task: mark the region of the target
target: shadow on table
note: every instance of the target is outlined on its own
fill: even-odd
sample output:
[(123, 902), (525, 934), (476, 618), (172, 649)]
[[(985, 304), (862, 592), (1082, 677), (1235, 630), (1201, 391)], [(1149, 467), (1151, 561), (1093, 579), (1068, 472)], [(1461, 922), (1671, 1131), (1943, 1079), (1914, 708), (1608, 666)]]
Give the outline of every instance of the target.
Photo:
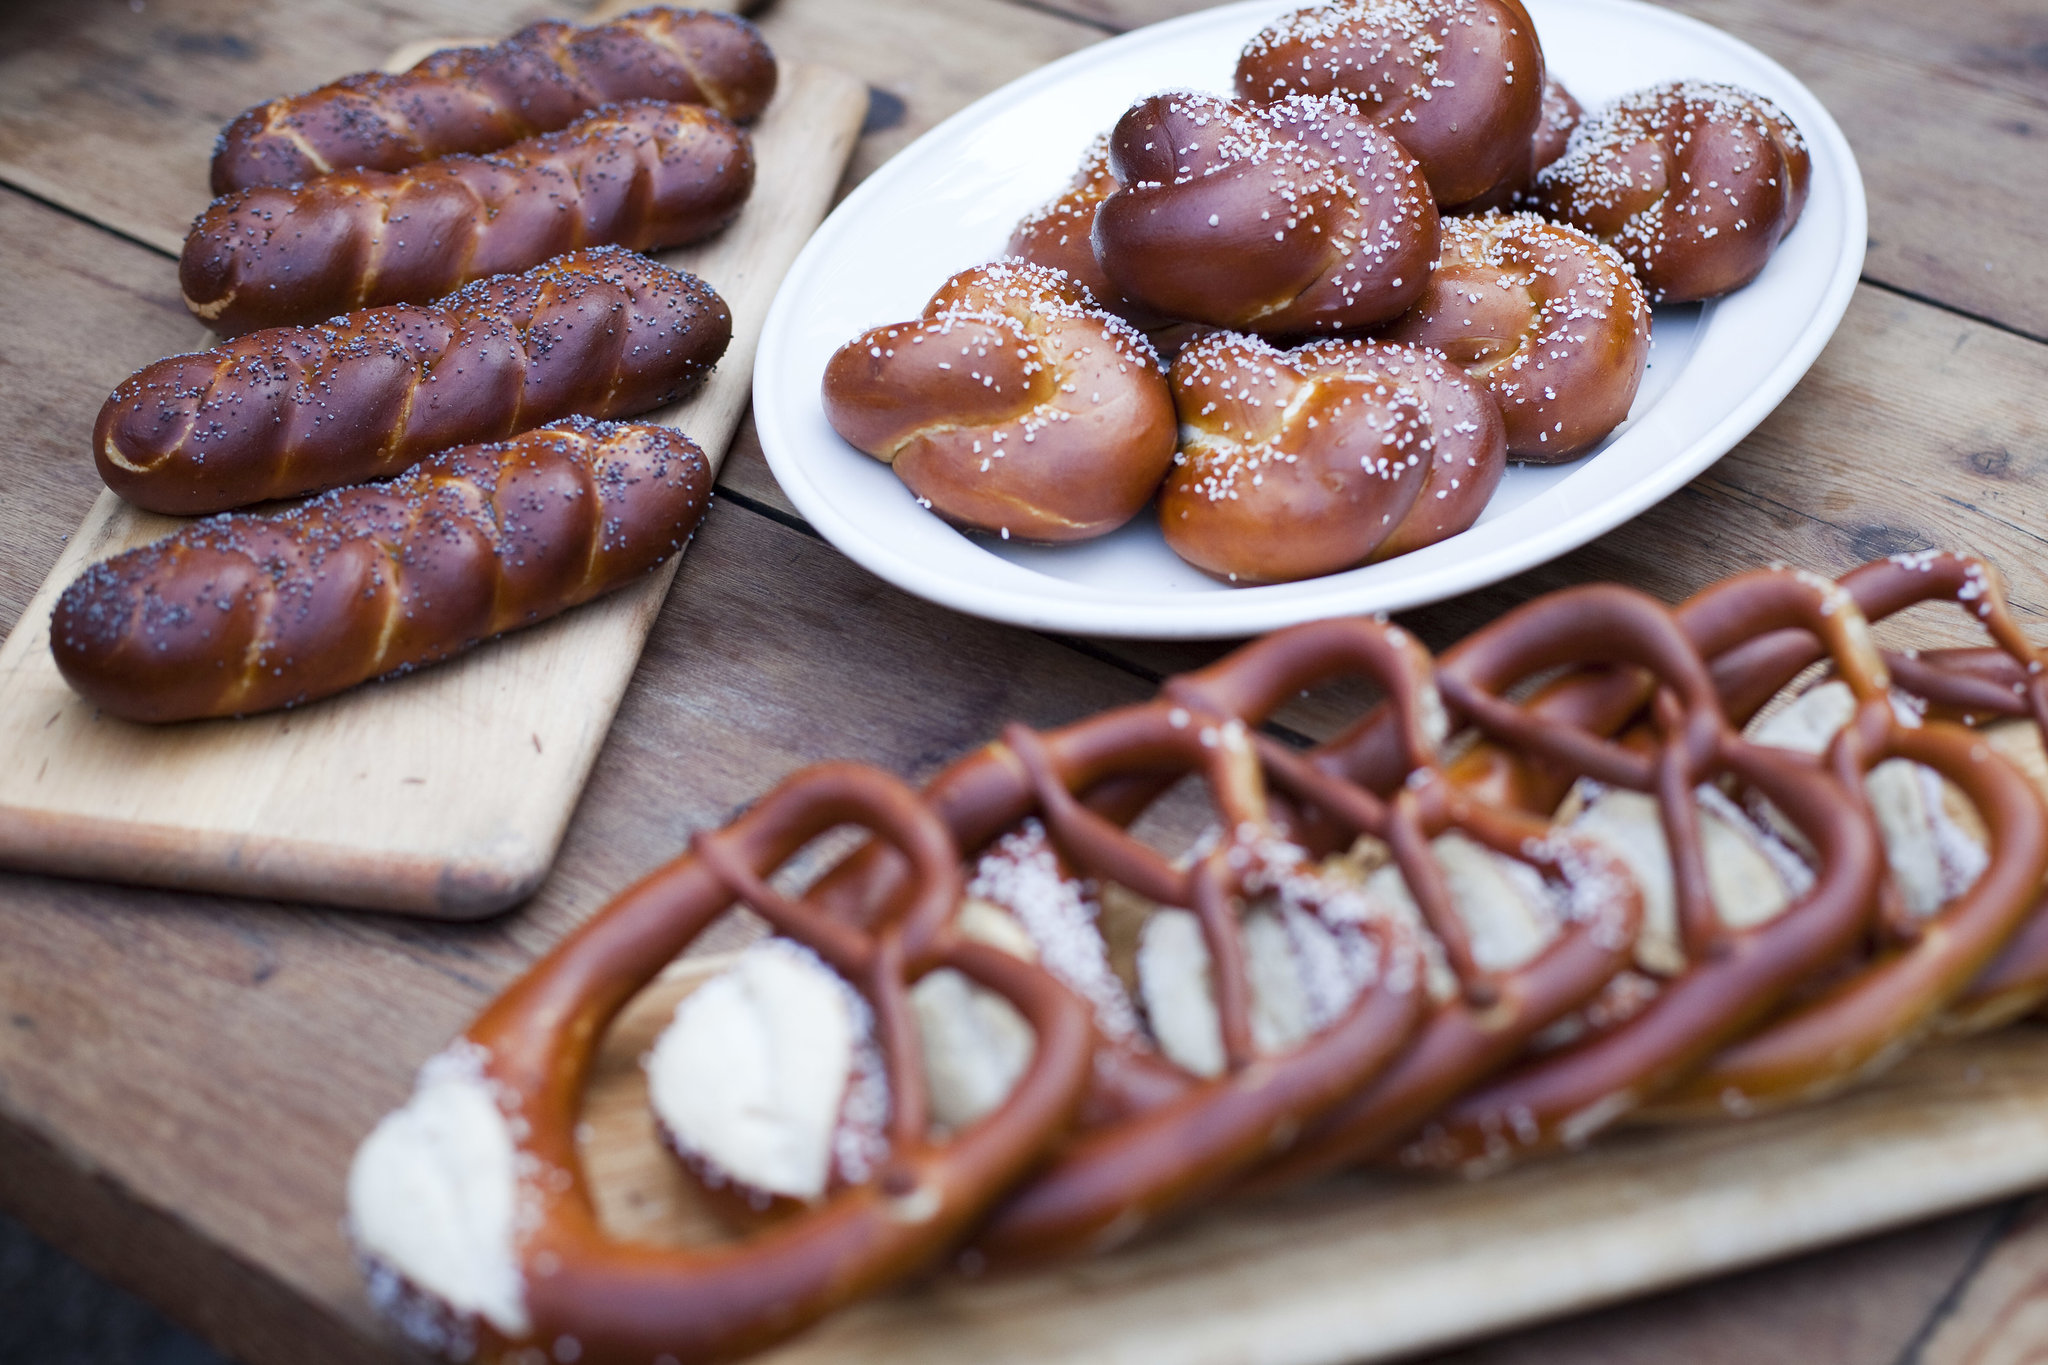
[(104, 1282), (40, 1241), (19, 1223), (0, 1214), (0, 1365), (229, 1365), (225, 1358), (170, 1322), (141, 1300)]

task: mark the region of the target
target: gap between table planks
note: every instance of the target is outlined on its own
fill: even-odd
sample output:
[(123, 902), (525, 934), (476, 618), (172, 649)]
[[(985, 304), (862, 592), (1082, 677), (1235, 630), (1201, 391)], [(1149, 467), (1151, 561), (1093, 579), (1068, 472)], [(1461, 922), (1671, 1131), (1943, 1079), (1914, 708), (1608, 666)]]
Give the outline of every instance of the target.
[[(545, 624), (485, 645), (460, 660), (294, 710), (241, 719), (148, 728), (100, 715), (62, 682), (49, 651), (48, 620), (56, 597), (88, 563), (167, 533), (177, 521), (140, 512), (103, 493), (0, 650), (0, 864), (25, 870), (353, 906), (445, 918), (481, 917), (525, 899), (544, 877), (681, 556), (673, 558), (642, 582)], [(781, 276), (826, 211), (867, 106), (865, 86), (831, 67), (785, 63), (778, 97), (754, 130), (760, 180), (742, 217), (710, 244), (661, 257), (702, 275), (724, 295), (734, 315), (734, 340), (709, 382), (687, 401), (646, 417), (689, 433), (717, 468), (746, 411), (760, 326)]]
[[(1878, 1080), (1824, 1103), (1756, 1120), (1619, 1131), (1582, 1152), (1477, 1182), (1363, 1174), (1323, 1181), (1283, 1197), (1229, 1202), (1102, 1258), (976, 1280), (950, 1274), (853, 1308), (760, 1360), (765, 1365), (1019, 1365), (1057, 1359), (1068, 1365), (1327, 1365), (1403, 1356), (1779, 1257), (2024, 1190), (2048, 1178), (2048, 1029), (2026, 1024), (1979, 1039), (1926, 1049)], [(585, 1101), (579, 1149), (604, 1225), (617, 1238), (700, 1245), (728, 1238), (655, 1134), (640, 1060), (681, 999), (731, 959), (696, 957), (676, 961), (622, 1011), (602, 1043)], [(2048, 1313), (2048, 1229), (2037, 1228), (2008, 1281), (1986, 1281), (1984, 1313)]]

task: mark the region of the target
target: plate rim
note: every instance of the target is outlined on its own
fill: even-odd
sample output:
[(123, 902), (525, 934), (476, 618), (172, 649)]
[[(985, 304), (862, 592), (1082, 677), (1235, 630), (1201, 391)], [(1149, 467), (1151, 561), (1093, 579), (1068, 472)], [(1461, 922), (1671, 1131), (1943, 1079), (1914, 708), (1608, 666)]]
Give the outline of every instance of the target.
[(1195, 640), (1233, 638), (1331, 616), (1406, 610), (1491, 586), (1576, 549), (1636, 517), (1718, 462), (1763, 421), (1804, 377), (1838, 328), (1862, 274), (1868, 242), (1868, 206), (1859, 165), (1842, 129), (1816, 94), (1774, 58), (1721, 28), (1641, 0), (1550, 0), (1574, 9), (1606, 12), (1675, 30), (1688, 41), (1719, 47), (1768, 71), (1809, 105), (1815, 118), (1799, 120), (1818, 176), (1825, 168), (1842, 190), (1842, 225), (1830, 277), (1815, 306), (1769, 371), (1732, 406), (1653, 472), (1549, 527), (1424, 577), (1267, 597), (1262, 586), (1213, 593), (1159, 594), (1103, 600), (1033, 592), (957, 576), (897, 550), (846, 515), (810, 476), (800, 437), (787, 430), (780, 362), (802, 301), (796, 296), (805, 277), (870, 203), (895, 188), (888, 170), (920, 147), (947, 140), (1089, 67), (1116, 60), (1122, 51), (1276, 7), (1275, 0), (1238, 0), (1125, 32), (1047, 63), (987, 93), (925, 132), (862, 182), (828, 215), (792, 264), (771, 305), (753, 367), (755, 418), (765, 457), (785, 496), (828, 543), (871, 572), (910, 594), (966, 614), (1022, 627), (1120, 639)]

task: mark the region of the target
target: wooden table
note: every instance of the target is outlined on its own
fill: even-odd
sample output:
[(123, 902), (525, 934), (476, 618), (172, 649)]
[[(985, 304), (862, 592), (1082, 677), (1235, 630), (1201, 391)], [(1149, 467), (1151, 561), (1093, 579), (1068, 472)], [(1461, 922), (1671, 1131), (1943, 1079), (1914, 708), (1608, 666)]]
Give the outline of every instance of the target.
[[(1049, 725), (1146, 694), (1159, 674), (1213, 657), (1215, 646), (1140, 646), (1033, 635), (953, 615), (885, 587), (823, 544), (781, 498), (748, 429), (723, 472), (720, 504), (685, 562), (552, 875), (528, 907), (485, 926), (445, 928), (337, 912), (0, 875), (0, 1204), (72, 1255), (144, 1294), (251, 1365), (399, 1359), (370, 1315), (337, 1227), (345, 1162), (360, 1136), (407, 1092), (414, 1068), (545, 947), (628, 880), (804, 762), (846, 756), (923, 776), (1012, 717)], [(2036, 245), (2048, 194), (2048, 17), (2034, 0), (1928, 6), (1920, 0), (1681, 0), (1681, 7), (1760, 46), (1813, 86), (1850, 134), (1871, 192), (1868, 271), (1838, 336), (1785, 405), (1723, 463), (1635, 523), (1515, 582), (1412, 615), (1411, 625), (1436, 645), (1533, 593), (1580, 579), (1619, 578), (1673, 599), (1724, 573), (1775, 557), (1832, 573), (1880, 552), (1968, 545), (1999, 562), (2028, 621), (2047, 604), (2048, 262)], [(200, 205), (212, 130), (248, 102), (376, 63), (403, 41), (498, 31), (561, 6), (442, 0), (383, 7), (331, 0), (21, 0), (0, 14), (0, 255), (0, 629), (10, 628), (97, 491), (86, 435), (107, 389), (140, 364), (200, 342), (161, 247)], [(1779, 1360), (1834, 1365), (2035, 1360), (2048, 1331), (2048, 1219), (2012, 1203), (1469, 1348), (1470, 1361)], [(779, 51), (851, 68), (876, 90), (849, 184), (968, 99), (1102, 36), (1194, 7), (1186, 0), (777, 0), (758, 17)]]

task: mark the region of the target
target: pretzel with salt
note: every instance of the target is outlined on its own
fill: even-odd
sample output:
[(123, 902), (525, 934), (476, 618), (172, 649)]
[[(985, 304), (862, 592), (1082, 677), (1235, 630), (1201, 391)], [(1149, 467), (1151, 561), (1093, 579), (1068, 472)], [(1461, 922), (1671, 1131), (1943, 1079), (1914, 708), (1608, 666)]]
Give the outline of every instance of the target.
[[(578, 929), (485, 1011), (455, 1046), (424, 1068), (417, 1094), (363, 1143), (350, 1176), (351, 1230), (381, 1306), (417, 1337), (454, 1359), (628, 1365), (722, 1360), (764, 1347), (934, 1261), (1040, 1158), (1078, 1104), (1087, 1078), (1091, 1037), (1085, 1006), (1043, 971), (955, 933), (950, 924), (961, 890), (957, 851), (932, 813), (898, 780), (853, 764), (829, 764), (794, 775), (725, 829), (697, 836), (692, 852), (647, 876)], [(890, 1088), (884, 1150), (870, 1177), (735, 1248), (698, 1249), (619, 1243), (599, 1223), (576, 1139), (583, 1090), (605, 1027), (658, 971), (731, 907), (743, 902), (864, 998), (876, 1021)], [(949, 967), (1007, 1000), (1032, 1026), (1036, 1047), (1021, 1077), (995, 1113), (941, 1141), (933, 1139), (908, 983)], [(864, 930), (769, 888), (762, 879), (817, 836), (843, 824), (863, 826), (899, 852), (910, 872), (889, 912)]]
[[(1653, 799), (1654, 825), (1636, 821), (1630, 860), (1640, 880), (1659, 879), (1674, 915), (1655, 963), (1664, 980), (1630, 977), (1651, 998), (1611, 1002), (1582, 1021), (1583, 1035), (1477, 1087), (1437, 1116), (1401, 1152), (1407, 1164), (1481, 1171), (1536, 1151), (1575, 1145), (1677, 1083), (1728, 1043), (1744, 1035), (1815, 971), (1849, 953), (1874, 895), (1882, 857), (1877, 835), (1835, 778), (1815, 760), (1756, 745), (1738, 735), (1725, 719), (1708, 673), (1676, 619), (1652, 598), (1614, 585), (1591, 585), (1551, 594), (1504, 617), (1448, 654), (1438, 675), (1455, 718), (1572, 778), (1591, 778), (1606, 793), (1637, 793)], [(1725, 840), (1742, 818), (1709, 783), (1725, 775), (1772, 802), (1812, 850), (1817, 865), (1803, 889), (1779, 867), (1784, 908), (1763, 922), (1732, 926), (1715, 892), (1704, 841), (1711, 832)], [(1549, 668), (1590, 663), (1647, 671), (1659, 684), (1652, 727), (1621, 744), (1502, 699), (1500, 692)], [(1384, 725), (1370, 719), (1330, 748), (1326, 761), (1369, 779), (1388, 775), (1373, 751), (1385, 742)], [(1591, 833), (1592, 803), (1572, 822)], [(1619, 796), (1608, 810), (1625, 812), (1638, 797)], [(1757, 862), (1775, 868), (1769, 847), (1757, 851)], [(1662, 849), (1642, 847), (1661, 834)]]

